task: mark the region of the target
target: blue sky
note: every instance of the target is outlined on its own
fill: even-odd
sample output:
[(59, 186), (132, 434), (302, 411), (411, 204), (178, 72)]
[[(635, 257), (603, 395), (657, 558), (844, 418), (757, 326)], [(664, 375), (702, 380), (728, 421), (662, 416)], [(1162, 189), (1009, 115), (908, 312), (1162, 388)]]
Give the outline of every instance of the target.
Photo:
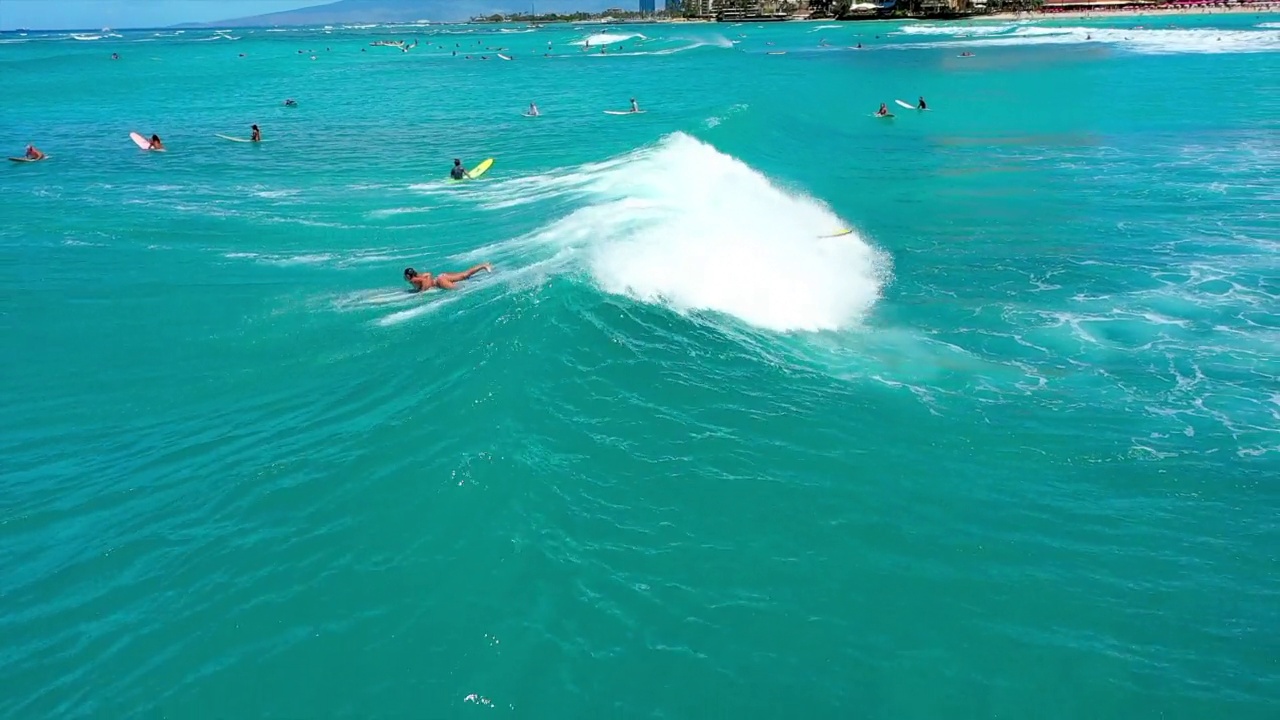
[(213, 21), (282, 11), (323, 4), (330, 0), (0, 0), (0, 29), (86, 29), (139, 27), (160, 27), (185, 22)]

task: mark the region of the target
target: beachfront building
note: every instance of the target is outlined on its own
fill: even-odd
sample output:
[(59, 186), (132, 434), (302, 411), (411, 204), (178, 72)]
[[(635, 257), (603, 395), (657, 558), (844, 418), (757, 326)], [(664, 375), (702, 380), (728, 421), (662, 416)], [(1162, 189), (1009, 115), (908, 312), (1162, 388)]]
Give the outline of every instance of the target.
[(643, 15), (653, 15), (655, 12), (655, 0), (639, 0), (639, 12)]
[(674, 17), (681, 14), (683, 10), (683, 4), (682, 0), (666, 0), (664, 7), (667, 14)]
[(687, 17), (712, 18), (727, 20), (749, 19), (754, 20), (767, 20), (786, 19), (799, 12), (807, 10), (809, 0), (683, 0), (684, 15)]

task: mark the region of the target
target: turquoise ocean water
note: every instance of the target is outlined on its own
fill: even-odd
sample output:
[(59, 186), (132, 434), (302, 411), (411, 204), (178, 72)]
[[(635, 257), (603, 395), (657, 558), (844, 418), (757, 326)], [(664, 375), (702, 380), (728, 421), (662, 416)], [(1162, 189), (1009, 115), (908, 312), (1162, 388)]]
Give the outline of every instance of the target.
[[(0, 39), (0, 144), (13, 156), (34, 141), (52, 160), (0, 167), (0, 420), (0, 718), (439, 718), (486, 714), (536, 718), (1277, 718), (1280, 703), (1280, 17), (1241, 15), (1057, 23), (480, 27), (450, 26), (4, 34)], [(456, 270), (486, 260), (496, 267), (451, 293), (407, 294), (400, 270)], [(498, 160), (480, 182), (444, 183), (451, 158)], [(128, 140), (129, 131), (161, 134), (169, 152), (145, 154)], [(255, 122), (270, 143), (226, 143)], [(413, 51), (368, 46), (375, 39), (417, 40)], [(634, 96), (646, 114), (615, 117)], [(925, 95), (929, 113), (895, 107)], [(897, 117), (871, 118), (882, 101)]]

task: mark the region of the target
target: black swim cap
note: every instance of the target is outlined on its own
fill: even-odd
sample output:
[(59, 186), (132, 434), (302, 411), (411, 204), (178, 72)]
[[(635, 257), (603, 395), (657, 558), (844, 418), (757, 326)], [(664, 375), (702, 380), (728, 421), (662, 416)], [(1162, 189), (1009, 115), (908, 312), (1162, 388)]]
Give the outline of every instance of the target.
[(456, 159), (455, 157), (454, 161), (455, 165), (460, 165), (460, 159)]
[(404, 276), (410, 278), (417, 276), (417, 271), (411, 267), (407, 267), (403, 272)]

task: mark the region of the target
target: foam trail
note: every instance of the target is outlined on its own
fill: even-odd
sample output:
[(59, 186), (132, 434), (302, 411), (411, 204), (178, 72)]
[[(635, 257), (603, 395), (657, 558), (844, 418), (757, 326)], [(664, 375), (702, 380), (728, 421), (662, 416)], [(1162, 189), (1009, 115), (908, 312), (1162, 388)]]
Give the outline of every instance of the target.
[(417, 295), (406, 290), (394, 291), (378, 290), (351, 293), (334, 298), (331, 302), (333, 307), (338, 310), (343, 311), (377, 308), (384, 308), (390, 305), (397, 305), (406, 304), (420, 299)]
[[(576, 196), (580, 204), (574, 212), (525, 238), (524, 243), (548, 248), (586, 272), (602, 290), (683, 311), (709, 311), (728, 315), (754, 326), (779, 332), (833, 330), (856, 325), (876, 302), (888, 273), (888, 259), (854, 234), (819, 240), (845, 224), (821, 203), (805, 195), (784, 191), (751, 167), (683, 133), (675, 133), (657, 144), (614, 161), (565, 171), (554, 190), (525, 179), (495, 185), (489, 190), (495, 201), (518, 202), (527, 194), (537, 203), (554, 195)], [(672, 167), (699, 167), (699, 173), (671, 173)], [(498, 255), (513, 248), (489, 248)]]
[(400, 324), (429, 313), (434, 312), (444, 306), (456, 301), (458, 294), (454, 293), (449, 297), (441, 299), (422, 294), (414, 295), (415, 299), (420, 300), (422, 304), (412, 308), (391, 313), (376, 320), (375, 325), (382, 327), (388, 327)]

